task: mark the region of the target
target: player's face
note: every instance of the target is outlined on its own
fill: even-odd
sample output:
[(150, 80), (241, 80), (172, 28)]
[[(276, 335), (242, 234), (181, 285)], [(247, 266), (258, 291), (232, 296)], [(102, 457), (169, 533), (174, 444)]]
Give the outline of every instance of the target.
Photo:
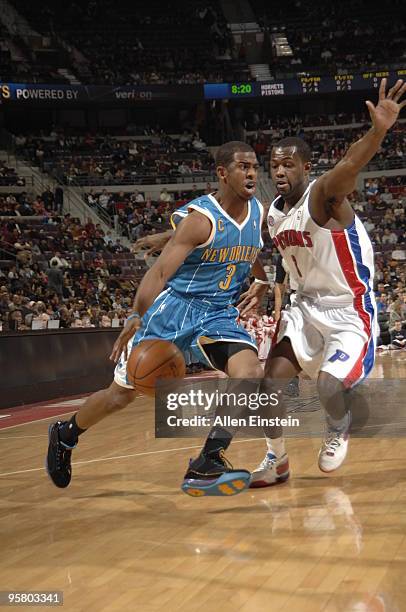
[(226, 186), (242, 199), (250, 199), (255, 194), (256, 188), (257, 176), (259, 165), (257, 158), (254, 152), (236, 152), (234, 155), (234, 161), (225, 168), (219, 168), (220, 176), (223, 180)]
[(300, 197), (307, 185), (308, 177), (311, 165), (309, 162), (304, 162), (299, 155), (294, 145), (290, 147), (274, 147), (271, 153), (270, 168), (271, 178), (279, 195), (291, 198), (295, 196)]

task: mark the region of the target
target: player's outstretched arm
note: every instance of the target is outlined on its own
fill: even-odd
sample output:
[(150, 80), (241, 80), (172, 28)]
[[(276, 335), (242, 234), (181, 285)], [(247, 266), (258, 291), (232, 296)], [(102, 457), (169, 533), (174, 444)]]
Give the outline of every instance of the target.
[(280, 318), (282, 307), (283, 299), (285, 294), (286, 288), (286, 272), (283, 266), (283, 259), (281, 255), (279, 255), (276, 266), (275, 282), (274, 291), (274, 319), (277, 323)]
[(278, 322), (281, 316), (282, 306), (284, 295), (285, 295), (286, 287), (284, 283), (275, 282), (274, 291), (274, 318), (275, 322)]
[(329, 207), (341, 204), (345, 201), (345, 197), (355, 189), (357, 176), (361, 170), (374, 156), (378, 150), (387, 132), (397, 120), (400, 111), (406, 104), (406, 100), (400, 101), (406, 90), (406, 84), (400, 79), (386, 94), (386, 79), (382, 79), (379, 89), (379, 98), (376, 106), (370, 101), (366, 101), (372, 123), (370, 130), (360, 139), (351, 145), (343, 159), (332, 169), (317, 179), (312, 188), (311, 197), (311, 214), (316, 221), (322, 225), (333, 215), (329, 214)]
[[(212, 228), (210, 220), (204, 215), (197, 211), (193, 211), (179, 223), (173, 235), (154, 264), (146, 273), (141, 282), (136, 295), (133, 307), (134, 312), (142, 317), (164, 288), (167, 281), (173, 276), (189, 254), (198, 246), (205, 243), (211, 234)], [(110, 359), (117, 363), (122, 351), (127, 358), (127, 344), (139, 326), (139, 318), (129, 318), (125, 326), (114, 344)]]
[(155, 234), (151, 234), (139, 239), (132, 245), (131, 250), (132, 252), (136, 253), (142, 250), (147, 249), (145, 252), (144, 257), (145, 258), (157, 252), (161, 251), (174, 234), (174, 230), (171, 229), (166, 231)]

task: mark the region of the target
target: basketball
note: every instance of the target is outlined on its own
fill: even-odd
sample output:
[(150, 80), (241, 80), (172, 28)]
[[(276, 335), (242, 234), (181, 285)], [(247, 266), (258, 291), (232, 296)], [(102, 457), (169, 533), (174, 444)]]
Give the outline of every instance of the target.
[(186, 371), (186, 364), (182, 353), (174, 343), (167, 341), (156, 339), (144, 341), (135, 346), (131, 352), (127, 365), (127, 376), (130, 383), (139, 391), (150, 396), (154, 396), (156, 383), (158, 379), (169, 379), (184, 378)]

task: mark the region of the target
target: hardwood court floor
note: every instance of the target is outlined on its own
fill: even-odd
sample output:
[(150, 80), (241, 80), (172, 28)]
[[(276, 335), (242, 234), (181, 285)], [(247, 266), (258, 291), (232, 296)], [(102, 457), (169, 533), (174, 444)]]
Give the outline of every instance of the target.
[[(70, 488), (60, 491), (50, 483), (43, 468), (49, 420), (0, 430), (0, 559), (0, 590), (62, 590), (65, 611), (211, 611), (366, 612), (403, 612), (406, 608), (406, 445), (402, 437), (382, 439), (352, 439), (347, 461), (335, 475), (323, 475), (317, 468), (318, 439), (288, 439), (292, 480), (274, 488), (245, 492), (232, 498), (189, 498), (178, 489), (189, 458), (195, 454), (202, 440), (154, 440), (152, 401), (139, 398), (126, 410), (100, 424), (82, 438), (74, 454), (73, 479)], [(229, 454), (234, 465), (253, 468), (263, 456), (263, 440), (235, 440)], [(406, 376), (406, 352), (379, 358), (375, 376)]]

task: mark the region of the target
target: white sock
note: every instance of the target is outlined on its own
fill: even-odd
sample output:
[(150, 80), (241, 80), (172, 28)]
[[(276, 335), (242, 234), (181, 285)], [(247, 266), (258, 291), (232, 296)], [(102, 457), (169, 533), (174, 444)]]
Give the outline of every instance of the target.
[(274, 438), (270, 438), (266, 437), (266, 441), (268, 450), (268, 453), (272, 453), (277, 458), (282, 457), (286, 452), (285, 447), (285, 443), (283, 437)]

